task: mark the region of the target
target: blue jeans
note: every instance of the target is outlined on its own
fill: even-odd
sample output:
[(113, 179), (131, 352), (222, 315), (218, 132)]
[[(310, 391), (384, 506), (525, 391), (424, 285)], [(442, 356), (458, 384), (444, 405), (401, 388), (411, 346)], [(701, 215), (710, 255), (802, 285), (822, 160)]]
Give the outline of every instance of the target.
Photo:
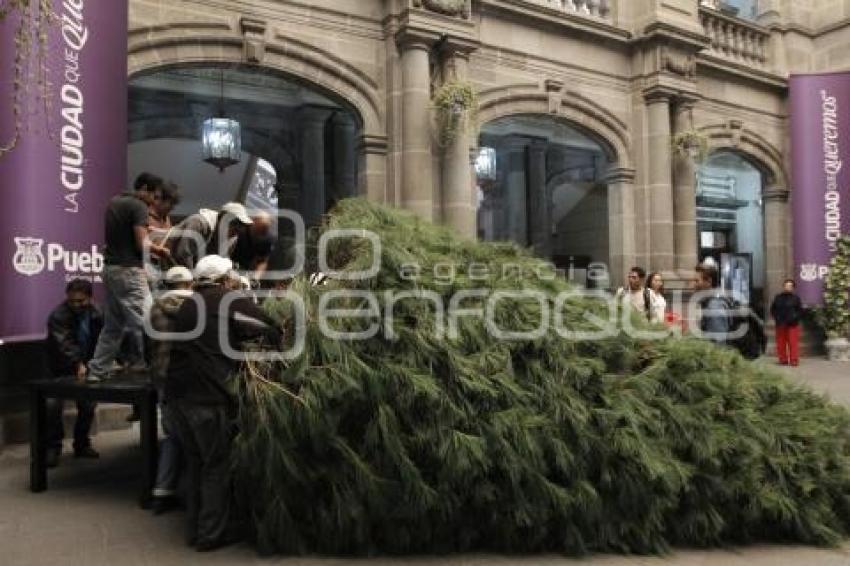
[(143, 268), (106, 265), (104, 272), (104, 279), (106, 290), (106, 301), (104, 309), (104, 327), (100, 334), (93, 358), (89, 363), (90, 374), (97, 376), (105, 376), (121, 350), (122, 336), (127, 340), (126, 349), (129, 359), (123, 361), (128, 364), (144, 364), (144, 320), (152, 302), (146, 274)]

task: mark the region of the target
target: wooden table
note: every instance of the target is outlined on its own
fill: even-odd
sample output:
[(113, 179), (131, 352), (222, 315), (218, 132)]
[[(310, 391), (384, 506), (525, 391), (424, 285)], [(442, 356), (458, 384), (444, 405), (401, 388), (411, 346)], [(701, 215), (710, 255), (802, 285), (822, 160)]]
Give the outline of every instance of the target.
[(31, 451), (30, 474), (30, 491), (35, 492), (44, 492), (47, 488), (47, 398), (80, 401), (105, 402), (134, 405), (138, 408), (140, 416), (140, 433), (144, 464), (142, 470), (140, 505), (145, 508), (149, 506), (151, 499), (151, 491), (154, 485), (158, 460), (157, 439), (157, 390), (143, 377), (128, 377), (120, 376), (98, 383), (79, 383), (73, 377), (36, 380), (29, 382), (30, 390), (30, 445)]

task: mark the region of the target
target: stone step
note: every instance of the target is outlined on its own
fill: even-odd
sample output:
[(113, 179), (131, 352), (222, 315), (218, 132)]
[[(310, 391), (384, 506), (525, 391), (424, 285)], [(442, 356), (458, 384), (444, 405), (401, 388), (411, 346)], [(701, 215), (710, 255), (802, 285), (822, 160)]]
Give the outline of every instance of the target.
[[(120, 430), (130, 428), (132, 423), (128, 423), (126, 419), (132, 410), (130, 406), (121, 404), (98, 403), (91, 431), (92, 436), (102, 431)], [(16, 412), (0, 416), (0, 449), (6, 444), (29, 443), (29, 412)], [(71, 438), (76, 417), (76, 407), (75, 403), (68, 401), (65, 405), (63, 417), (66, 438)]]

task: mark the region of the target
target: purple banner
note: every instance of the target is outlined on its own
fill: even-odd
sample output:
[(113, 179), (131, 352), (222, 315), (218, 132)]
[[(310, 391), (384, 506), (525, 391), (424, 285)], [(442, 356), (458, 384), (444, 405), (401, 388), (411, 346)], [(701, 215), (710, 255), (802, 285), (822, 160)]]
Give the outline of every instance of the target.
[(823, 281), (828, 272), (828, 264), (835, 251), (837, 241), (841, 235), (850, 233), (850, 72), (792, 76), (790, 82), (790, 104), (793, 186), (791, 193), (793, 213), (794, 258), (798, 292), (806, 305), (822, 305)]
[[(20, 129), (16, 128), (13, 108), (15, 69), (15, 34), (22, 17), (15, 9), (0, 22), (0, 145), (6, 145), (20, 130), (16, 147), (0, 157), (0, 342), (43, 338), (48, 313), (63, 300), (66, 281), (80, 276), (99, 283), (103, 264), (102, 250), (104, 209), (110, 197), (123, 190), (126, 178), (127, 84), (127, 0), (52, 0), (56, 18), (50, 24), (43, 66), (39, 61), (37, 28), (28, 16), (24, 24), (31, 35), (31, 56), (25, 61), (23, 83), (27, 84), (20, 102)], [(40, 2), (32, 2), (33, 15)]]

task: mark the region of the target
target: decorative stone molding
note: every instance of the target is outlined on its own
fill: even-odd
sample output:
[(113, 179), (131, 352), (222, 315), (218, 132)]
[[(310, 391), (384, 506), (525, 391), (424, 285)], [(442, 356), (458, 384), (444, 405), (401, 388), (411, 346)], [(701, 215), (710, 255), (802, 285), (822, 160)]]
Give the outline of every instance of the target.
[(421, 8), (444, 15), (454, 17), (461, 17), (464, 19), (469, 19), (471, 15), (471, 0), (412, 0), (414, 7)]
[(358, 142), (358, 150), (367, 154), (386, 155), (388, 150), (388, 140), (386, 136), (370, 135), (362, 135)]
[(676, 96), (676, 92), (663, 86), (653, 86), (643, 91), (644, 100), (649, 104), (654, 103), (662, 102), (670, 104)]
[(266, 43), (265, 39), (266, 23), (263, 21), (243, 16), (240, 20), (240, 25), (243, 37), (243, 53), (245, 61), (249, 63), (262, 63), (265, 56), (265, 47)]
[(633, 184), (636, 178), (636, 172), (634, 168), (620, 167), (612, 167), (607, 172), (604, 178), (604, 182), (610, 184), (616, 183)]
[(788, 202), (790, 195), (790, 191), (780, 188), (772, 187), (762, 192), (761, 198), (765, 202), (773, 202), (784, 203)]
[(548, 96), (548, 110), (550, 114), (557, 114), (558, 111), (562, 103), (563, 97), (564, 82), (561, 80), (552, 78), (544, 80), (544, 89)]
[(726, 126), (730, 133), (731, 142), (734, 147), (739, 147), (741, 144), (741, 138), (743, 131), (743, 122), (740, 120), (732, 119), (727, 122)]
[(694, 55), (687, 55), (673, 52), (668, 48), (661, 48), (661, 71), (668, 71), (688, 79), (693, 79), (696, 75), (696, 59)]

